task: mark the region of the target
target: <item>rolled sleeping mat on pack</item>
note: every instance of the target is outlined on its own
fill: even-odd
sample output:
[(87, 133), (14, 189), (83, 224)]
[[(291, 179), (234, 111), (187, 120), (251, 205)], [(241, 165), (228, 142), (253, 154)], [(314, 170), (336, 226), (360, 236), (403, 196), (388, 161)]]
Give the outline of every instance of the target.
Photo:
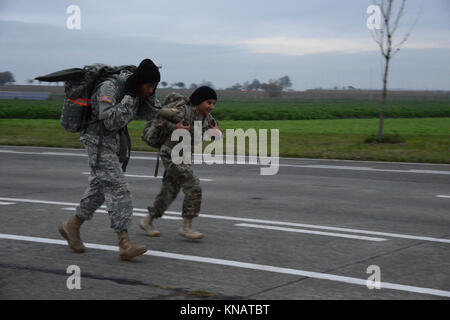
[(52, 82), (73, 81), (77, 81), (82, 80), (86, 73), (86, 69), (76, 68), (72, 68), (70, 69), (61, 70), (56, 72), (55, 72), (42, 76), (36, 77), (35, 80), (47, 82)]

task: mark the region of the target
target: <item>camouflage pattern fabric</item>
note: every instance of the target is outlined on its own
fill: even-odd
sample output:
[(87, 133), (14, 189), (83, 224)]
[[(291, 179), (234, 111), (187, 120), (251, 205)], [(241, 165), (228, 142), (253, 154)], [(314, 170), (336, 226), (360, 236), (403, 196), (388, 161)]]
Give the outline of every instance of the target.
[[(112, 133), (103, 137), (103, 146), (115, 152), (119, 152), (119, 147), (120, 141), (118, 131), (127, 125), (130, 121), (140, 118), (148, 121), (154, 118), (162, 107), (155, 95), (143, 98), (139, 97), (124, 96), (124, 88), (126, 80), (132, 73), (124, 69), (119, 75), (115, 75), (101, 83), (94, 91), (91, 98), (92, 108), (92, 122), (98, 119), (103, 120), (106, 129)], [(94, 144), (98, 144), (99, 140), (98, 134), (98, 123), (94, 123), (88, 127), (87, 131), (79, 137), (82, 143), (88, 142)]]
[[(164, 123), (165, 127), (166, 139), (160, 150), (161, 159), (165, 168), (161, 190), (155, 199), (153, 206), (149, 206), (149, 213), (156, 218), (162, 216), (181, 190), (183, 190), (185, 197), (183, 202), (182, 217), (193, 218), (198, 216), (201, 208), (201, 200), (202, 192), (199, 179), (193, 172), (192, 165), (188, 164), (176, 164), (172, 162), (171, 157), (172, 148), (179, 142), (170, 139), (172, 133), (176, 128), (176, 123), (184, 119), (184, 125), (190, 125), (192, 147), (194, 143), (193, 135), (194, 121), (202, 121), (202, 129), (203, 133), (207, 130), (214, 119), (210, 114), (203, 116), (198, 113), (195, 107), (190, 105), (188, 99), (177, 93), (171, 93), (165, 100), (162, 108), (158, 116), (165, 119)], [(144, 129), (143, 139), (145, 139), (146, 133)]]
[(97, 158), (97, 146), (88, 142), (85, 145), (88, 155), (88, 161), (91, 168), (91, 173), (89, 177), (89, 185), (84, 194), (77, 209), (77, 216), (83, 220), (90, 220), (97, 209), (106, 201), (107, 210), (111, 221), (111, 228), (118, 232), (128, 229), (133, 211), (132, 204), (131, 195), (128, 184), (122, 171), (118, 157), (114, 152), (107, 148), (102, 148), (101, 157), (97, 167), (95, 166)]
[(161, 217), (178, 195), (181, 189), (182, 189), (185, 196), (183, 201), (182, 216), (188, 218), (193, 218), (198, 216), (201, 208), (201, 200), (202, 192), (200, 182), (194, 173), (191, 165), (187, 164), (174, 164), (171, 160), (171, 150), (164, 145), (161, 149), (161, 159), (165, 168), (162, 185), (159, 193), (156, 197), (153, 206), (149, 207), (149, 211), (152, 216), (156, 218)]
[(202, 135), (215, 120), (211, 114), (204, 116), (200, 115), (195, 107), (190, 105), (190, 103), (188, 99), (180, 94), (176, 93), (171, 93), (165, 100), (163, 104), (163, 108), (159, 111), (158, 116), (166, 120), (167, 131), (167, 137), (165, 143), (163, 144), (172, 149), (179, 141), (171, 141), (171, 134), (176, 128), (177, 123), (184, 119), (184, 125), (190, 125), (190, 131), (192, 147), (194, 146), (194, 121), (202, 121)]
[(120, 137), (118, 130), (123, 128), (140, 114), (148, 120), (156, 115), (160, 108), (158, 100), (153, 96), (145, 98), (124, 96), (124, 84), (131, 72), (125, 70), (120, 73), (101, 83), (94, 91), (92, 97), (92, 118), (102, 120), (109, 133), (103, 136), (103, 145), (100, 151), (100, 158), (96, 165), (99, 139), (97, 123), (90, 125), (85, 133), (80, 136), (80, 140), (87, 150), (90, 168), (89, 185), (84, 194), (77, 209), (77, 216), (83, 220), (90, 220), (95, 212), (105, 201), (111, 221), (111, 228), (118, 232), (128, 229), (133, 211), (130, 190), (119, 161)]

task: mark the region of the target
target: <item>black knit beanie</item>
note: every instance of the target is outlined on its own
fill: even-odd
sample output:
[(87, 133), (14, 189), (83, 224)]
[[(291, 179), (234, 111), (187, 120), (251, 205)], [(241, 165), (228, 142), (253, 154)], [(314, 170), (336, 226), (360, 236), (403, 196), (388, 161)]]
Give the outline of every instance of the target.
[(194, 91), (189, 98), (192, 105), (196, 106), (202, 103), (203, 101), (211, 99), (217, 100), (217, 95), (215, 91), (211, 88), (206, 86), (201, 86)]
[(148, 59), (144, 59), (140, 64), (136, 70), (137, 84), (150, 83), (156, 83), (160, 82), (160, 75), (159, 68), (154, 64), (152, 60)]

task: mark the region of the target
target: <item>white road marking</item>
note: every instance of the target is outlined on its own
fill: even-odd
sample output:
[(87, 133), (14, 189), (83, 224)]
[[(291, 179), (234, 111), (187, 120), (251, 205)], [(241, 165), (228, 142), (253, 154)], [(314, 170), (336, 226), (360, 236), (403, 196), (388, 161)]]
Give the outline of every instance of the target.
[[(362, 240), (373, 241), (385, 241), (388, 239), (382, 238), (369, 237), (346, 234), (315, 231), (303, 229), (298, 229), (278, 227), (261, 225), (251, 224), (241, 223), (243, 224), (235, 224), (235, 226), (245, 227), (249, 227), (265, 229), (293, 232), (312, 234), (318, 235), (331, 236), (346, 238)], [(179, 217), (174, 217), (165, 215), (160, 218), (171, 220), (183, 220)], [(135, 216), (139, 216), (144, 217), (148, 214), (138, 213), (135, 208), (133, 214)], [(62, 210), (70, 211), (74, 211), (77, 209), (72, 207), (62, 208)], [(107, 213), (107, 210), (96, 210), (97, 213)], [(176, 214), (182, 214), (177, 212), (172, 212)]]
[[(355, 160), (341, 159), (325, 159), (309, 158), (283, 157), (279, 157), (279, 159), (291, 160), (312, 161), (331, 161), (335, 162), (366, 163), (389, 164), (404, 165), (409, 165), (432, 166), (450, 166), (446, 164), (425, 163), (403, 162), (376, 161)], [(73, 148), (51, 147), (29, 146), (18, 146), (4, 145), (0, 145), (0, 150), (14, 151), (13, 150), (3, 149), (1, 148), (15, 147), (31, 149), (58, 150), (63, 150), (80, 151), (84, 149), (80, 148)], [(132, 151), (132, 154), (143, 154), (150, 155), (154, 154), (155, 157), (141, 156), (134, 159), (141, 158), (145, 160), (156, 160), (156, 156), (157, 152), (147, 151)], [(261, 157), (261, 159), (270, 159), (270, 157)]]
[[(87, 157), (87, 154), (83, 153), (60, 152), (41, 152), (21, 151), (10, 150), (4, 149), (0, 149), (0, 153), (22, 154), (35, 155), (44, 155), (49, 156), (47, 155), (60, 156), (72, 156), (83, 157)], [(158, 158), (156, 157), (155, 157), (133, 156), (132, 155), (131, 159), (144, 160), (155, 160)], [(71, 150), (73, 149), (69, 149), (67, 150)]]
[[(165, 216), (160, 217), (163, 219), (172, 220), (181, 220), (183, 219), (179, 217)], [(133, 212), (133, 215), (136, 216), (144, 217), (148, 215), (146, 214), (145, 214)], [(62, 208), (62, 210), (71, 211), (76, 211), (76, 208), (70, 207), (66, 208)], [(105, 210), (99, 210), (101, 209), (95, 211), (98, 213), (109, 213)]]
[(442, 198), (450, 198), (450, 196), (448, 195), (438, 195), (435, 197)]
[(0, 202), (0, 205), (12, 205), (16, 203), (13, 202)]
[(28, 203), (47, 204), (55, 205), (72, 206), (78, 206), (79, 204), (80, 203), (61, 202), (54, 201), (38, 200), (30, 199), (14, 198), (10, 198), (0, 197), (0, 201), (8, 201), (23, 202)]
[(283, 164), (279, 164), (279, 166), (304, 168), (325, 169), (348, 170), (365, 171), (386, 172), (409, 173), (433, 174), (438, 174), (449, 175), (450, 171), (438, 170), (423, 170), (411, 169), (407, 170), (391, 169), (383, 169), (367, 167), (344, 166), (322, 165), (303, 165)]
[[(346, 170), (362, 171), (381, 172), (413, 173), (426, 174), (433, 174), (450, 175), (450, 171), (444, 170), (427, 170), (411, 169), (407, 170), (393, 169), (383, 169), (367, 167), (351, 166), (344, 166), (322, 165), (307, 165), (285, 164), (279, 164), (279, 166), (284, 167), (293, 167), (304, 168), (323, 169)], [(69, 156), (87, 157), (87, 155), (79, 153), (57, 152), (31, 152), (8, 150), (4, 149), (0, 149), (0, 153), (32, 154), (37, 155)], [(131, 159), (146, 160), (156, 160), (156, 157), (136, 156), (131, 156)], [(244, 156), (237, 156), (236, 159), (242, 159), (247, 163), (239, 165), (264, 165), (260, 163), (253, 164), (248, 162)], [(301, 159), (304, 160), (329, 160), (327, 159)], [(235, 165), (239, 163), (233, 163), (231, 165)], [(420, 165), (422, 164), (417, 164), (411, 163), (414, 165)], [(270, 157), (266, 157), (264, 158), (270, 159)], [(332, 161), (338, 161), (337, 159)], [(291, 158), (285, 158), (288, 159), (293, 159)], [(224, 164), (229, 165), (231, 164)]]
[(87, 154), (78, 153), (58, 152), (34, 152), (20, 151), (8, 150), (0, 149), (0, 153), (6, 153), (19, 154), (38, 155), (44, 155), (63, 156), (70, 156), (87, 157)]
[(354, 239), (380, 242), (381, 241), (385, 241), (388, 239), (382, 238), (370, 237), (353, 235), (347, 234), (335, 233), (316, 231), (303, 229), (299, 229), (280, 227), (252, 224), (241, 223), (239, 224), (235, 224), (235, 226), (244, 227), (264, 229), (270, 230), (274, 230), (290, 232), (302, 233), (320, 235), (338, 237)]
[[(173, 211), (168, 211), (170, 210), (164, 212), (166, 213), (164, 214), (168, 214), (181, 215), (181, 212)], [(147, 209), (135, 208), (132, 210), (139, 212), (148, 212), (148, 210)]]
[(157, 160), (157, 157), (140, 156), (131, 156), (131, 159), (140, 160)]
[[(433, 242), (450, 243), (450, 239), (439, 238), (401, 234), (366, 230), (336, 227), (288, 222), (269, 220), (237, 217), (205, 214), (200, 214), (200, 218), (210, 218), (214, 219), (235, 221), (266, 224), (287, 226), (308, 228), (325, 230), (340, 231), (352, 233), (368, 234), (380, 236), (390, 237)], [(0, 197), (0, 201), (9, 201), (31, 203), (47, 204), (67, 206), (77, 206), (80, 204), (78, 203), (60, 202), (28, 199), (10, 198)], [(181, 212), (170, 211), (166, 211), (165, 214), (172, 214), (181, 215)], [(134, 208), (134, 211), (141, 212), (147, 212), (147, 209)], [(100, 208), (106, 208), (104, 205)]]
[[(147, 175), (141, 175), (129, 174), (125, 174), (126, 177), (146, 178), (158, 179), (162, 179), (164, 177), (162, 176), (156, 176), (158, 177)], [(207, 179), (201, 178), (198, 180), (203, 181), (205, 181), (210, 182), (214, 180), (210, 179)], [(82, 172), (82, 174), (87, 175), (91, 174), (88, 172)]]
[[(292, 275), (310, 278), (314, 279), (327, 280), (346, 283), (363, 286), (367, 286), (367, 279), (363, 279), (309, 271), (266, 265), (214, 258), (180, 254), (160, 251), (149, 250), (144, 254), (151, 256), (187, 261), (241, 268), (269, 272)], [(382, 289), (389, 289), (431, 295), (446, 297), (450, 297), (450, 291), (406, 285), (384, 282), (380, 283)], [(13, 240), (41, 243), (60, 245), (67, 245), (67, 241), (47, 238), (35, 237), (7, 234), (0, 234), (0, 239)], [(87, 248), (117, 252), (119, 248), (115, 246), (89, 243), (84, 243)]]

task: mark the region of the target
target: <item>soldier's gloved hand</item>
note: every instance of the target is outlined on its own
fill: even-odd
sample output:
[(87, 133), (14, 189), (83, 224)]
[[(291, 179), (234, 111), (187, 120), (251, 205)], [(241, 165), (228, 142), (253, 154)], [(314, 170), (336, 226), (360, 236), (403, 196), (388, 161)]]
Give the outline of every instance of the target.
[(188, 130), (190, 129), (190, 125), (185, 126), (184, 123), (184, 119), (181, 120), (181, 121), (176, 124), (176, 129), (183, 129)]
[(135, 73), (128, 77), (128, 78), (125, 83), (125, 95), (129, 95), (133, 97), (136, 97), (138, 93), (137, 75)]
[(213, 129), (217, 129), (221, 130), (220, 129), (216, 120), (214, 118), (209, 124), (209, 128)]

